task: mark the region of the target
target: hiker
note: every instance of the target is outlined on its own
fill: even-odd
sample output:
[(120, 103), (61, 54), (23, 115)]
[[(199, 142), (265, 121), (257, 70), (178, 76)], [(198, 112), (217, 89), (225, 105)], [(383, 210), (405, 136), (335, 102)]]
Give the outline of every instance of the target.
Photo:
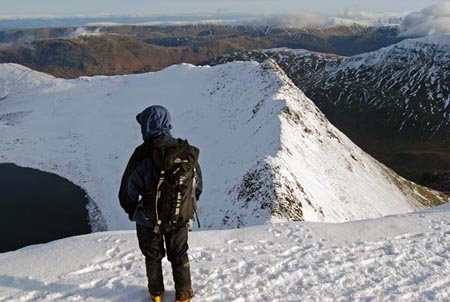
[(198, 149), (189, 145), (186, 140), (176, 139), (171, 136), (171, 118), (167, 109), (161, 106), (151, 106), (135, 117), (141, 126), (144, 143), (136, 148), (130, 159), (122, 178), (119, 195), (120, 204), (128, 215), (130, 220), (136, 222), (136, 226), (139, 246), (145, 258), (146, 270), (151, 301), (163, 302), (164, 292), (164, 287), (161, 260), (165, 255), (164, 242), (166, 247), (168, 259), (171, 263), (177, 302), (188, 302), (192, 301), (193, 296), (188, 255), (188, 233), (196, 208), (196, 203), (202, 191), (202, 180), (200, 167), (198, 163)]

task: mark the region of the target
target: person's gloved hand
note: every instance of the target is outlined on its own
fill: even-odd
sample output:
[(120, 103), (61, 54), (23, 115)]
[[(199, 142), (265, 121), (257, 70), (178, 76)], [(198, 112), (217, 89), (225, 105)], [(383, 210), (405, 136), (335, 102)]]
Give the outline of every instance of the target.
[(142, 204), (138, 203), (133, 210), (134, 211), (127, 212), (128, 216), (130, 221), (135, 221), (136, 211), (137, 213), (138, 209), (141, 205)]
[(136, 207), (133, 212), (129, 212), (127, 213), (130, 221), (136, 222), (137, 224), (150, 227), (153, 227), (149, 220), (145, 215), (142, 203), (138, 203)]

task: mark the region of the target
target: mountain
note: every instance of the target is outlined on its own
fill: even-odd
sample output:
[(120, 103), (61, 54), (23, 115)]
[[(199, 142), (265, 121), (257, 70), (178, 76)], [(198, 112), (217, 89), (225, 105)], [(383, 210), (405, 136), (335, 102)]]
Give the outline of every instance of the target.
[(280, 49), (257, 52), (236, 53), (216, 60), (213, 64), (237, 60), (253, 60), (262, 61), (273, 58), (299, 88), (316, 103), (330, 121), (371, 154), (406, 177), (429, 185), (434, 184), (436, 188), (450, 192), (450, 113), (450, 72), (448, 65), (450, 58), (450, 35), (407, 40), (374, 52), (348, 57), (337, 56), (298, 50)]
[(398, 27), (386, 27), (374, 28), (355, 25), (351, 26), (337, 26), (320, 29), (307, 29), (277, 28), (266, 26), (228, 26), (206, 25), (174, 26), (129, 26), (101, 26), (25, 29), (11, 30), (0, 32), (0, 63), (17, 63), (58, 77), (71, 78), (96, 75), (116, 75), (157, 71), (174, 64), (183, 63), (200, 64), (222, 55), (236, 51), (242, 51), (280, 47), (304, 48), (316, 51), (343, 54), (353, 54), (374, 50), (401, 40), (398, 36)]
[[(275, 219), (283, 220), (340, 222), (415, 211), (448, 202), (447, 196), (405, 180), (361, 150), (329, 122), (312, 101), (305, 96), (272, 60), (262, 64), (236, 62), (213, 67), (196, 67), (185, 64), (171, 67), (160, 72), (126, 76), (81, 78), (73, 80), (58, 79), (14, 64), (0, 64), (0, 82), (3, 89), (3, 99), (0, 103), (0, 161), (13, 163), (59, 174), (86, 190), (93, 202), (90, 208), (92, 224), (105, 223), (109, 230), (125, 229), (133, 227), (117, 202), (117, 191), (125, 165), (134, 148), (141, 142), (139, 127), (134, 116), (149, 105), (158, 104), (166, 106), (174, 117), (175, 136), (184, 137), (202, 150), (200, 159), (205, 181), (205, 191), (200, 201), (200, 216), (206, 229), (232, 228), (266, 223)], [(99, 207), (100, 215), (93, 205)]]
[[(450, 248), (450, 215), (448, 207), (425, 213), (387, 217), (379, 219), (340, 224), (304, 223), (291, 223), (273, 224), (236, 230), (194, 232), (189, 234), (190, 256), (190, 265), (196, 301), (220, 302), (227, 301), (386, 301), (447, 301), (450, 282), (448, 255)], [(36, 301), (57, 302), (64, 301), (117, 301), (142, 302), (148, 299), (144, 260), (139, 250), (135, 231), (118, 231), (97, 233), (26, 248), (13, 252), (0, 254), (0, 301)], [(170, 262), (162, 260), (166, 290), (166, 301), (175, 301)]]
[(98, 35), (78, 37), (69, 37), (61, 39), (46, 39), (33, 41), (30, 46), (7, 48), (0, 52), (0, 62), (16, 62), (27, 66), (59, 77), (74, 78), (81, 76), (129, 74), (160, 70), (175, 63), (188, 62), (196, 64), (228, 52), (246, 49), (238, 45), (220, 41), (213, 42), (208, 45), (192, 46), (165, 47), (147, 43), (132, 36), (110, 34), (112, 35)]

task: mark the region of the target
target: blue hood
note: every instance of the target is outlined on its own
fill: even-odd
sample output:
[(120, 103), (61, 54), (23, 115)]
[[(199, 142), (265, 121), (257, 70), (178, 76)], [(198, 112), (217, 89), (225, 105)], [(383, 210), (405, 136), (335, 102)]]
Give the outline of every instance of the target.
[(170, 114), (166, 108), (158, 105), (150, 106), (141, 113), (136, 116), (137, 121), (141, 126), (141, 132), (144, 140), (154, 138), (162, 134), (170, 134), (170, 130), (172, 129), (171, 120)]

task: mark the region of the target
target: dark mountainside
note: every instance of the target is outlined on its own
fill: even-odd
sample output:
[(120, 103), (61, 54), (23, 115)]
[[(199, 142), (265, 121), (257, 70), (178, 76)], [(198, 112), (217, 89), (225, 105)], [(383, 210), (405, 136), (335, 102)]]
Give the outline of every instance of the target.
[(421, 184), (450, 193), (450, 107), (448, 103), (450, 96), (450, 71), (449, 67), (450, 57), (449, 49), (450, 39), (429, 39), (409, 40), (376, 52), (347, 58), (304, 51), (291, 51), (287, 50), (237, 53), (223, 57), (211, 62), (212, 65), (235, 60), (252, 60), (263, 61), (269, 58), (274, 59), (300, 89), (319, 106), (329, 120), (366, 151), (404, 176)]
[(351, 55), (374, 50), (396, 43), (402, 39), (397, 37), (398, 31), (397, 27), (375, 28), (365, 27), (356, 25), (349, 27), (342, 26), (323, 29), (285, 29), (251, 26), (211, 26), (207, 25), (187, 26), (133, 26), (67, 28), (48, 28), (0, 31), (0, 63), (17, 63), (58, 77), (71, 78), (80, 76), (129, 74), (160, 70), (171, 65), (181, 63), (201, 64), (219, 56), (237, 51), (243, 51), (284, 47), (305, 49), (327, 53), (334, 53), (342, 55)]

